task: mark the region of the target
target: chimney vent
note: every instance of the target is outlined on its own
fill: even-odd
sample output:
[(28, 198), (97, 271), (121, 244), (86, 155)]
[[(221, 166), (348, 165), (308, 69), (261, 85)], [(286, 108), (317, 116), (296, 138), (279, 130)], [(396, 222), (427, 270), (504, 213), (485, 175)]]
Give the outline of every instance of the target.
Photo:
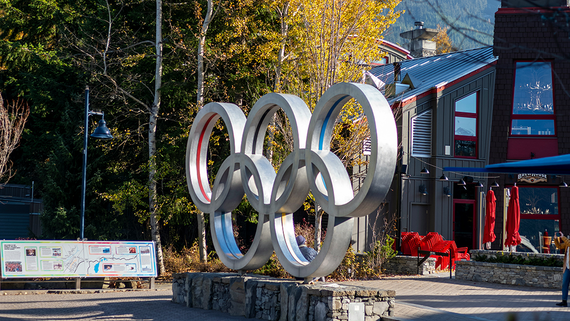
[(400, 80), (401, 67), (400, 62), (395, 62), (393, 63), (394, 71), (394, 83), (399, 82)]
[(423, 22), (418, 21), (414, 23), (417, 29), (411, 30), (400, 34), (401, 37), (410, 40), (410, 42), (406, 47), (410, 52), (413, 57), (425, 57), (432, 56), (436, 54), (436, 43), (432, 41), (433, 37), (437, 35), (437, 30), (430, 28), (423, 28)]

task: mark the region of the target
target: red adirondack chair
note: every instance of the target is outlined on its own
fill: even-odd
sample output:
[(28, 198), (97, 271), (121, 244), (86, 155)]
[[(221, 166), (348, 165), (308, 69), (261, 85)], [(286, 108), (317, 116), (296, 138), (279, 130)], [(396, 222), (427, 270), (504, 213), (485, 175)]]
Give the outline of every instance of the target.
[(451, 256), (453, 260), (452, 261), (453, 263), (452, 268), (455, 268), (455, 261), (464, 259), (466, 260), (470, 260), (470, 255), (468, 252), (468, 248), (466, 247), (457, 248), (456, 244), (454, 241), (450, 241), (451, 243)]
[(418, 249), (424, 237), (425, 236), (420, 236), (420, 235), (416, 233), (409, 241), (409, 246), (411, 255), (413, 256), (417, 256), (418, 254)]
[[(443, 248), (437, 246), (443, 241), (443, 237), (439, 233), (435, 232), (429, 232), (422, 240), (420, 244), (421, 250), (426, 251), (430, 251), (443, 253), (447, 251)], [(430, 256), (436, 258), (436, 268), (440, 267), (442, 269), (445, 269), (449, 263), (449, 258), (444, 256), (438, 255), (432, 255)], [(445, 267), (441, 267), (442, 265)]]
[(402, 240), (401, 247), (401, 251), (403, 255), (412, 255), (412, 253), (410, 247), (410, 243), (411, 239), (412, 239), (419, 236), (417, 232), (402, 232), (401, 236)]

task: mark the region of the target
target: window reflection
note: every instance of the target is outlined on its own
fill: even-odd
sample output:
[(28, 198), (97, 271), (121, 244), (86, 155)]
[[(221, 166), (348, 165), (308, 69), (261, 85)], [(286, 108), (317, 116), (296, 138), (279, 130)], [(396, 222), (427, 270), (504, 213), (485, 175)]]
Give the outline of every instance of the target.
[(513, 96), (512, 122), (511, 127), (511, 135), (542, 136), (556, 136), (554, 122), (555, 117), (554, 108), (551, 62), (516, 62), (515, 80)]
[(520, 120), (514, 119), (512, 123), (512, 127), (511, 134), (514, 135), (555, 135), (554, 126), (554, 120)]
[(558, 188), (541, 188), (523, 187), (519, 187), (519, 197), (521, 214), (544, 214), (549, 215), (558, 214)]
[[(559, 232), (559, 220), (528, 219), (521, 219), (520, 223), (519, 234), (529, 240), (533, 248), (538, 252), (543, 252), (542, 245), (543, 247), (543, 237), (546, 231), (550, 237), (554, 236), (554, 233)], [(532, 249), (527, 246), (521, 245), (517, 246), (517, 251), (522, 252), (532, 252)], [(549, 244), (545, 245), (549, 247), (550, 253), (557, 253), (555, 246), (551, 243)]]
[(477, 113), (477, 97), (476, 93), (474, 93), (461, 99), (457, 101), (456, 100), (455, 111), (458, 112)]
[(513, 105), (513, 114), (544, 114), (554, 114), (553, 104), (552, 83), (552, 75), (550, 62), (516, 62), (516, 72)]
[(476, 131), (477, 119), (475, 118), (459, 117), (455, 117), (455, 135), (466, 136), (476, 136)]
[(455, 126), (454, 130), (455, 140), (455, 156), (473, 158), (477, 157), (477, 118), (478, 96), (478, 92), (474, 92), (466, 96), (465, 96), (455, 101)]
[[(548, 247), (547, 251), (551, 253), (555, 253), (555, 248), (550, 244), (542, 244), (545, 233), (552, 237), (555, 233), (559, 231), (559, 218), (560, 220), (558, 201), (558, 187), (535, 187), (519, 186), (519, 198), (521, 214), (520, 227), (519, 231), (520, 235), (528, 239), (532, 247), (539, 252), (545, 251), (544, 246)], [(519, 245), (516, 251), (532, 251), (531, 247)]]
[(475, 141), (455, 140), (455, 150), (456, 156), (475, 157), (476, 157), (476, 143)]

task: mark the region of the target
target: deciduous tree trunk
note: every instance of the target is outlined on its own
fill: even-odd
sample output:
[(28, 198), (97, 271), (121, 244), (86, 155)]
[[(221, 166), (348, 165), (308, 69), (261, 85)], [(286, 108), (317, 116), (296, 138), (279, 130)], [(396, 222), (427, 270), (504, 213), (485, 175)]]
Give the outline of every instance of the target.
[(318, 252), (321, 248), (321, 244), (322, 232), (321, 234), (322, 226), (322, 220), (323, 212), (321, 208), (318, 204), (315, 203), (315, 215), (314, 236), (314, 244), (313, 248)]
[[(200, 110), (203, 106), (204, 102), (203, 91), (204, 93), (204, 51), (206, 36), (210, 22), (213, 17), (213, 0), (208, 0), (206, 14), (199, 37), (197, 57), (197, 106)], [(197, 216), (199, 236), (198, 237), (200, 260), (203, 263), (207, 263), (206, 233), (204, 212), (198, 211)]]
[(149, 207), (151, 231), (152, 240), (156, 243), (157, 261), (159, 265), (159, 275), (165, 274), (164, 260), (162, 250), (160, 232), (160, 228), (157, 217), (157, 182), (155, 177), (157, 173), (156, 152), (156, 132), (158, 116), (161, 101), (160, 94), (162, 70), (162, 0), (156, 0), (156, 37), (155, 41), (156, 51), (155, 78), (154, 101), (150, 111), (149, 124), (149, 134), (148, 138), (149, 146)]

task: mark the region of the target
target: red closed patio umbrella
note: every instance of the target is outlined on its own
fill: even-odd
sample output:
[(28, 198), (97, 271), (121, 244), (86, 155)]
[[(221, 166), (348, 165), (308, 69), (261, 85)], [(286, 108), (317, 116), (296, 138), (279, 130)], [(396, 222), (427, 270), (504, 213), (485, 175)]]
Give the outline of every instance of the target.
[(486, 196), (486, 210), (485, 223), (483, 239), (483, 243), (490, 243), (492, 242), (497, 238), (494, 232), (495, 224), (496, 198), (493, 191), (490, 189)]
[(520, 209), (518, 187), (514, 186), (511, 190), (511, 197), (509, 203), (507, 214), (506, 231), (507, 236), (505, 242), (505, 246), (515, 246), (521, 243), (521, 238), (519, 234), (520, 220)]

